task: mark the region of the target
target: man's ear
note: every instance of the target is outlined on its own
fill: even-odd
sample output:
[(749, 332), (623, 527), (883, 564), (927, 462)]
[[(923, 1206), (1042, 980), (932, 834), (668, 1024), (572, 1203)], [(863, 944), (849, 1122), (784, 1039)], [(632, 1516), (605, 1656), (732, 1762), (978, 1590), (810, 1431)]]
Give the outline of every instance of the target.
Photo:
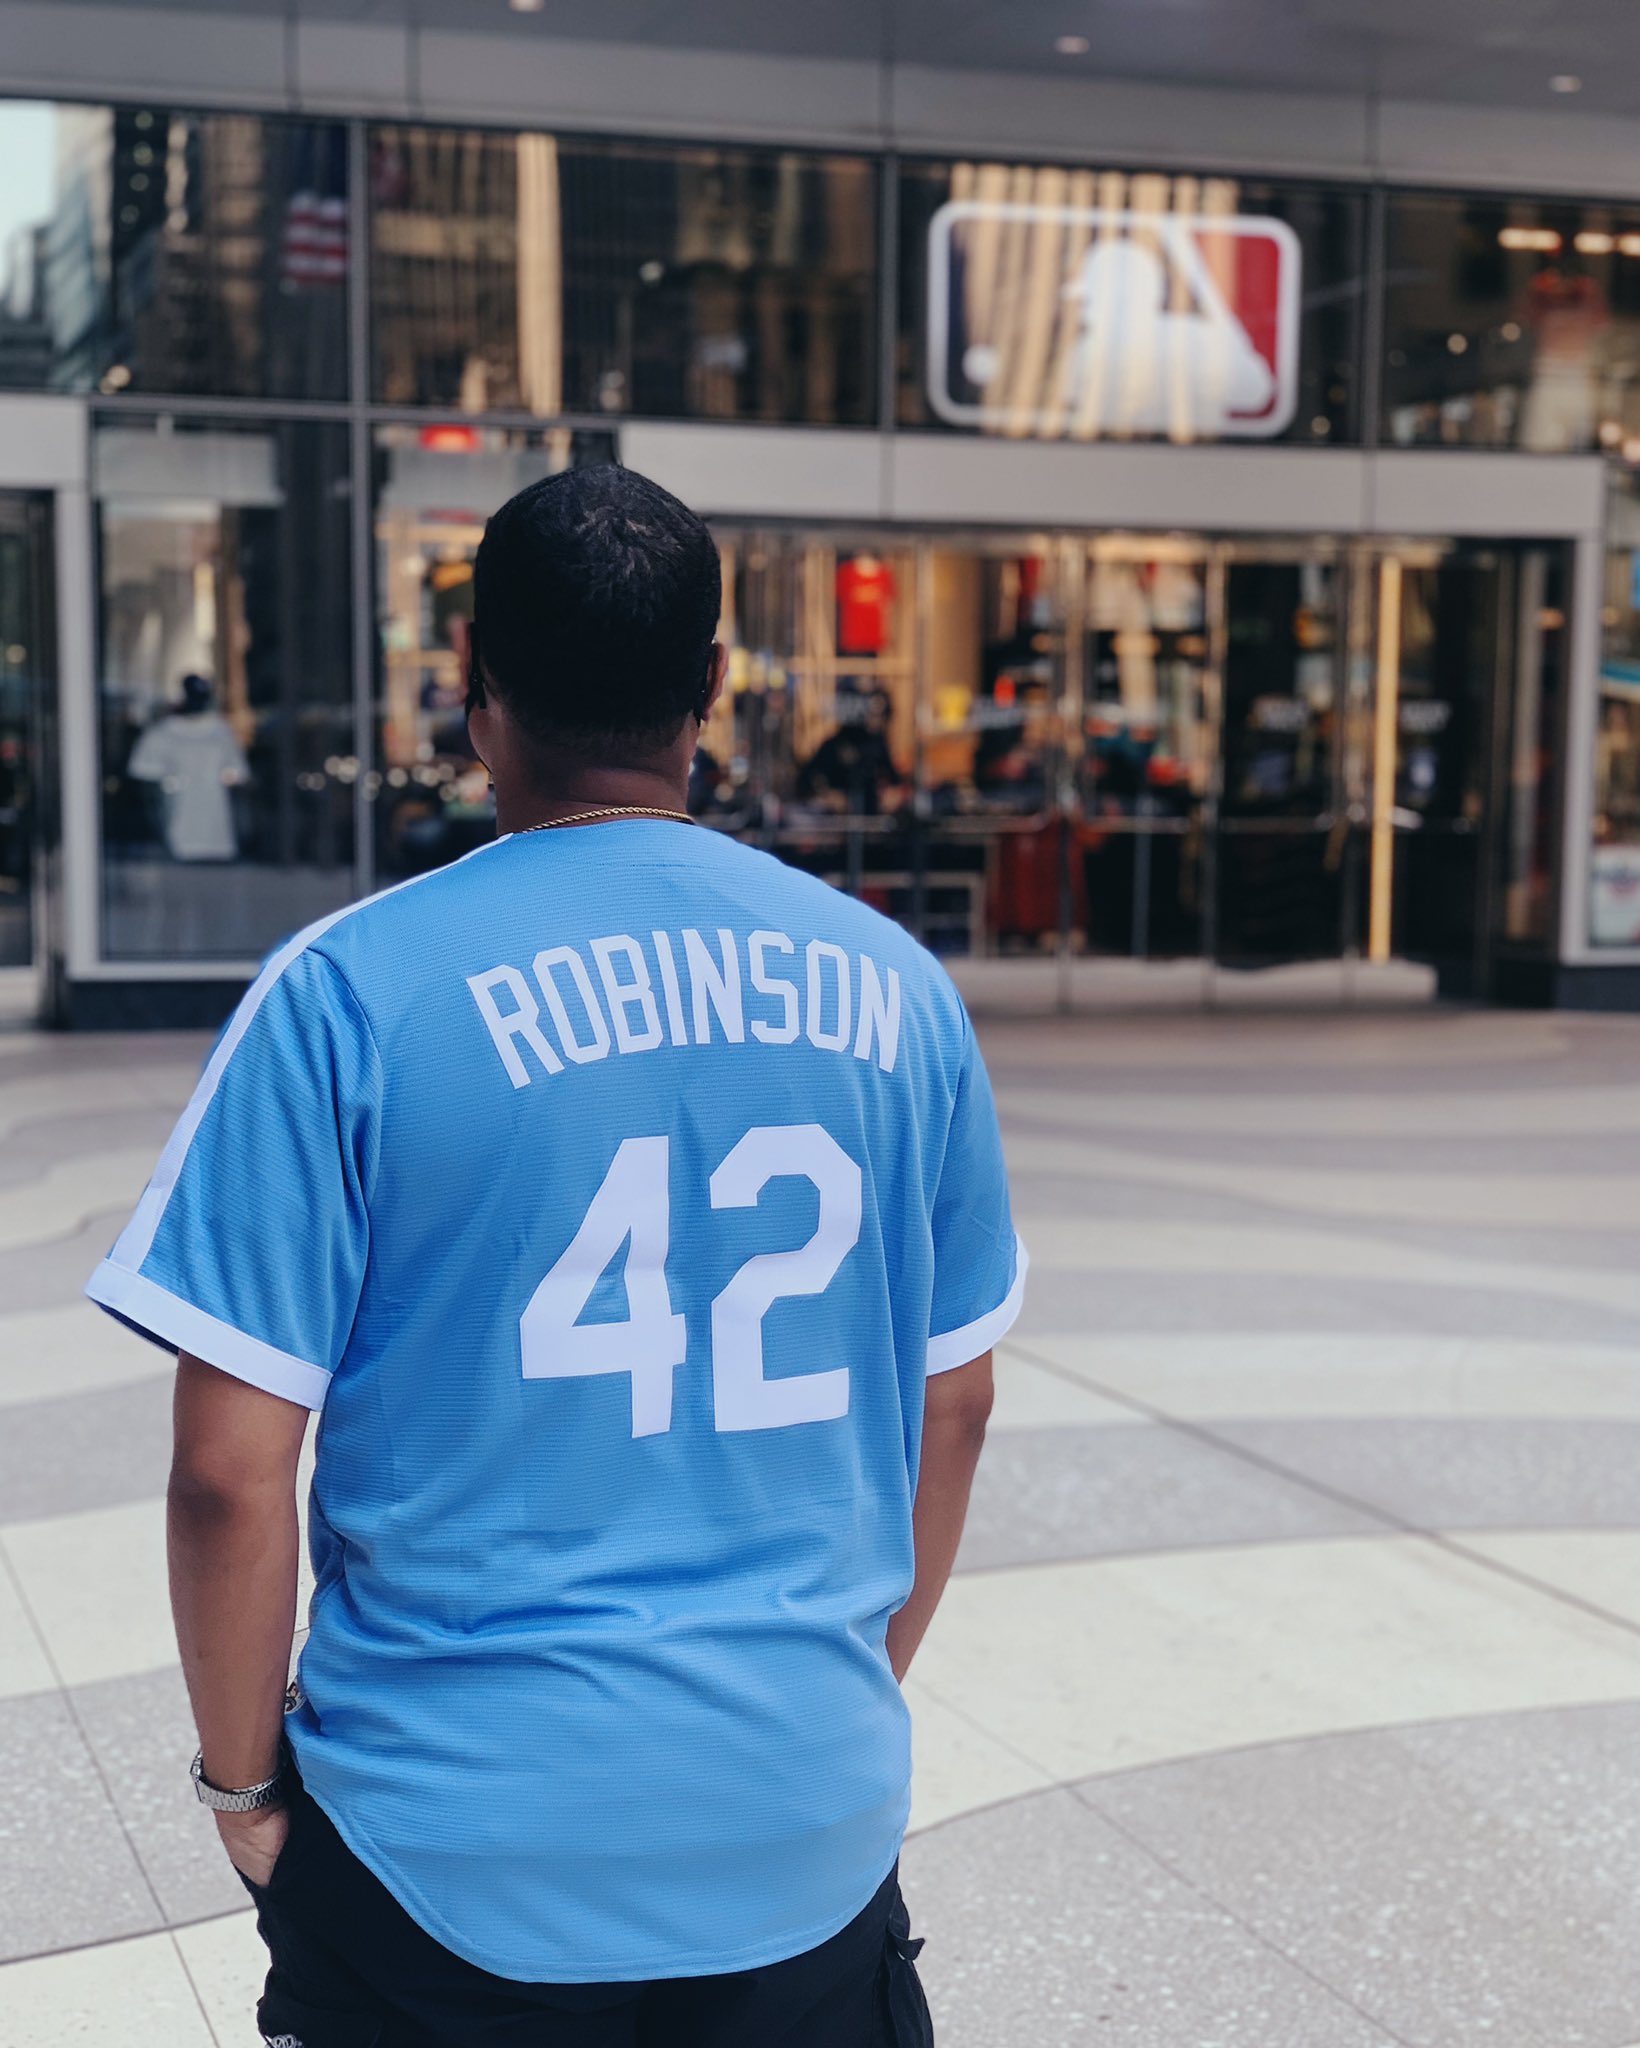
[(475, 622), (459, 621), (457, 653), (464, 658), (468, 682), (465, 707), (468, 738), (475, 754), (487, 771), (493, 772), (493, 724), (492, 693), (486, 689)]
[(476, 621), (468, 619), (456, 622), (456, 650), (464, 665), (467, 678), (466, 708), (469, 713), (484, 706), (487, 696)]
[(469, 744), (481, 765), (493, 776), (495, 714), (490, 701), (476, 707), (469, 707), (466, 720)]
[(709, 659), (706, 684), (696, 711), (697, 720), (704, 725), (721, 696), (724, 688), (728, 662), (728, 650), (721, 641), (714, 641)]

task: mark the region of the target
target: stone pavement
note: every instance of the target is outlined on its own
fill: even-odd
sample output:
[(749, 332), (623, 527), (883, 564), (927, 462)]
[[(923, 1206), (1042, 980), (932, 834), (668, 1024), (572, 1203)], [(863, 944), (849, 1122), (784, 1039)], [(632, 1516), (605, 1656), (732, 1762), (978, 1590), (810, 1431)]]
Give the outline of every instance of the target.
[[(1026, 1314), (999, 1361), (1000, 1402), (957, 1578), (908, 1686), (917, 1717), (918, 1806), (903, 1871), (944, 2048), (1633, 2048), (1640, 2030), (1640, 1020), (1425, 1012), (994, 1020), (986, 1029), (1034, 1271)], [(191, 1088), (202, 1040), (0, 1038), (0, 1981), (0, 2048), (106, 2041), (127, 2048), (250, 2048), (258, 1951), (240, 1894), (184, 1781), (192, 1740), (165, 1607), (161, 1515), (169, 1409), (164, 1359), (75, 1301)]]

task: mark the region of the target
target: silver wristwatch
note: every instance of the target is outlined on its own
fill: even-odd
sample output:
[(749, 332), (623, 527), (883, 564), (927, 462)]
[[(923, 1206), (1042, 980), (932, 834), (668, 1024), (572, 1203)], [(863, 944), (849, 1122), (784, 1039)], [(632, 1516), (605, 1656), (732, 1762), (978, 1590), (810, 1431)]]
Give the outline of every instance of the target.
[(258, 1784), (245, 1788), (228, 1790), (216, 1786), (204, 1777), (202, 1752), (196, 1754), (191, 1767), (191, 1775), (199, 1801), (214, 1812), (243, 1813), (261, 1810), (281, 1803), (283, 1796), (283, 1769)]

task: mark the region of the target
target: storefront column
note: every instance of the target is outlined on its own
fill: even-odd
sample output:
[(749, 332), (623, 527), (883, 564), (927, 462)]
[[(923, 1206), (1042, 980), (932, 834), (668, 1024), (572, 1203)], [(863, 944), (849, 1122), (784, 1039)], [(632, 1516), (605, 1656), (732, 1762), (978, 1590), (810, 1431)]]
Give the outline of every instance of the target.
[(1567, 716), (1564, 749), (1558, 957), (1563, 964), (1585, 963), (1594, 958), (1589, 941), (1589, 880), (1592, 849), (1595, 758), (1599, 716), (1605, 535), (1598, 531), (1581, 535), (1575, 540), (1572, 577)]
[[(63, 978), (69, 983), (95, 974), (99, 951), (99, 807), (100, 746), (96, 696), (96, 592), (92, 508), (88, 482), (83, 475), (79, 483), (59, 489), (55, 500), (61, 845), (58, 851)], [(50, 962), (46, 965), (55, 1010), (66, 992), (57, 986), (58, 978)], [(87, 422), (82, 409), (82, 440)]]

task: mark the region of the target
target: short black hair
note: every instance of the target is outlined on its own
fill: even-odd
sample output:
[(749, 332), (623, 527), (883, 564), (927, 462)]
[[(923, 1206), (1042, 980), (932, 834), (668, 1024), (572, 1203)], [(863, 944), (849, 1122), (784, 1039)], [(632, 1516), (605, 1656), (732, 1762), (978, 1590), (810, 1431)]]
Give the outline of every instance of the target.
[(542, 744), (601, 760), (646, 755), (671, 744), (689, 713), (703, 713), (721, 604), (721, 572), (717, 548), (705, 523), (670, 493), (636, 472), (613, 464), (572, 468), (527, 486), (488, 520), (474, 567), (475, 664), (525, 734)]

